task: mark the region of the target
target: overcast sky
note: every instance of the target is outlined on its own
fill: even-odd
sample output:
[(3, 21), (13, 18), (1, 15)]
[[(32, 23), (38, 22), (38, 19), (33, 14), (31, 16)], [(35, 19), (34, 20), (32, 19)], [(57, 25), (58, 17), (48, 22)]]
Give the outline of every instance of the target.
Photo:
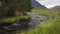
[(49, 8), (60, 5), (60, 0), (35, 0), (37, 1), (48, 8)]

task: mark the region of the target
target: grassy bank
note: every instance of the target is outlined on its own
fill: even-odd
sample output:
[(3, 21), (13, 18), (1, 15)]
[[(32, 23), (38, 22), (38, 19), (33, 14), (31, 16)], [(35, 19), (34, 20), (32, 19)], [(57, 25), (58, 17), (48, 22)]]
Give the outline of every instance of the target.
[(55, 20), (54, 19), (50, 20), (45, 23), (41, 24), (35, 29), (31, 31), (30, 31), (26, 34), (60, 34), (60, 21), (59, 20), (60, 18), (59, 18)]
[(0, 23), (13, 23), (18, 20), (23, 19), (28, 19), (30, 17), (28, 15), (24, 15), (24, 16), (13, 17), (1, 18), (0, 19)]
[(32, 9), (32, 12), (35, 13), (39, 14), (48, 15), (46, 16), (50, 19), (48, 21), (42, 24), (38, 25), (38, 27), (34, 29), (32, 29), (28, 31), (24, 31), (21, 33), (20, 33), (19, 32), (15, 34), (19, 34), (60, 34), (60, 10), (59, 9), (53, 10), (44, 10), (36, 9)]

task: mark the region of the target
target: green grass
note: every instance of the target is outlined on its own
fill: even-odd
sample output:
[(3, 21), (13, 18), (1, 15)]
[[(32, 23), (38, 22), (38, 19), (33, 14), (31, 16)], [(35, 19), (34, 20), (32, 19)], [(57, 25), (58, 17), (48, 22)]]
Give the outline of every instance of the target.
[(28, 19), (30, 17), (26, 15), (24, 16), (12, 17), (4, 18), (0, 18), (0, 23), (13, 23), (18, 20), (23, 19)]
[(51, 16), (58, 15), (54, 13), (59, 12), (60, 12), (60, 10), (56, 11), (58, 10), (49, 10), (37, 9), (32, 9), (32, 13), (41, 14)]
[(60, 34), (60, 10), (59, 9), (55, 10), (44, 10), (36, 9), (32, 9), (32, 12), (35, 13), (39, 14), (48, 15), (46, 16), (50, 19), (48, 21), (42, 24), (38, 25), (39, 26), (34, 29), (30, 29), (29, 31), (22, 31), (22, 33), (19, 33), (19, 32), (15, 34)]
[[(56, 21), (54, 20), (50, 20), (45, 23), (44, 23), (40, 25), (35, 29), (31, 31), (30, 31), (26, 34), (60, 34), (60, 23), (58, 19)], [(59, 19), (60, 19), (60, 18), (59, 17)]]

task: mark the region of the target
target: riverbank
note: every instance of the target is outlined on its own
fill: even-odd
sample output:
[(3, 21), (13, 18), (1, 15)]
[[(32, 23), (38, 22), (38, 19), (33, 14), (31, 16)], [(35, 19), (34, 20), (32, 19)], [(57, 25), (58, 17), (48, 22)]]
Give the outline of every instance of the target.
[(26, 27), (26, 24), (27, 26), (30, 19), (31, 18), (27, 15), (23, 16), (18, 16), (18, 20), (17, 17), (13, 17), (3, 18), (0, 19), (0, 33), (3, 34), (1, 33), (5, 34), (9, 33), (8, 34), (10, 33), (11, 34), (18, 29), (21, 29), (22, 27)]
[(42, 24), (38, 25), (38, 27), (34, 29), (30, 29), (29, 31), (22, 31), (22, 33), (19, 33), (19, 32), (15, 34), (60, 34), (60, 10), (42, 10), (36, 9), (38, 10), (34, 9), (31, 11), (34, 13), (40, 14), (47, 15), (47, 16), (49, 20), (46, 22)]

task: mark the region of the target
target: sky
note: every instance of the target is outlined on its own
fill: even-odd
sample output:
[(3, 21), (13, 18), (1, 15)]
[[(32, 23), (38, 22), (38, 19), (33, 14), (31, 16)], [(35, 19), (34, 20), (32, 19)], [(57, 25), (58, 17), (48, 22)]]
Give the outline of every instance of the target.
[(48, 8), (51, 8), (55, 6), (59, 6), (60, 4), (60, 0), (35, 0), (38, 2)]

